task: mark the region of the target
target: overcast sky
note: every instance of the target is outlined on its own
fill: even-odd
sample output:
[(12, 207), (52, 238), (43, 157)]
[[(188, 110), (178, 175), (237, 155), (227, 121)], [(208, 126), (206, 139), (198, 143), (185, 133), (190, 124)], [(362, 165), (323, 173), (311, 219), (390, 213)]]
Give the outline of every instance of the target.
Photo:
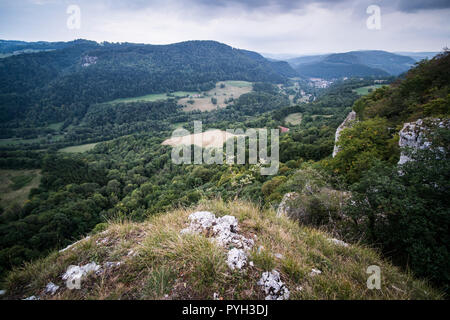
[[(251, 0), (247, 1), (229, 0), (187, 0), (181, 1), (167, 0), (0, 0), (0, 39), (35, 41), (42, 40), (51, 41), (70, 40), (81, 38), (99, 41), (164, 44), (190, 40), (216, 40), (240, 48), (266, 53), (277, 53), (302, 54), (328, 52), (341, 52), (364, 49), (378, 49), (390, 51), (440, 51), (443, 47), (450, 46), (450, 0), (319, 0)], [(81, 14), (79, 30), (67, 28), (68, 15), (67, 10), (70, 5), (78, 5)], [(370, 5), (377, 5), (380, 9), (380, 29), (368, 29), (366, 22), (370, 15), (366, 11)]]

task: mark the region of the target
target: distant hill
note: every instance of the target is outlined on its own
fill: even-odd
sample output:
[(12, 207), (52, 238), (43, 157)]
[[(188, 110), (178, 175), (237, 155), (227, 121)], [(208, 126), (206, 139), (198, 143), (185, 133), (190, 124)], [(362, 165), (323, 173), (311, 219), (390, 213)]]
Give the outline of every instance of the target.
[(355, 77), (376, 76), (381, 76), (398, 75), (410, 69), (416, 61), (413, 58), (378, 50), (370, 51), (353, 51), (345, 53), (341, 53), (307, 56), (290, 59), (288, 61), (301, 76), (309, 77), (330, 78)]
[(50, 50), (29, 54), (20, 54), (0, 59), (0, 122), (26, 117), (39, 121), (61, 121), (71, 117), (76, 117), (85, 111), (88, 104), (102, 102), (120, 98), (175, 91), (204, 91), (213, 88), (216, 82), (223, 80), (242, 80), (254, 82), (282, 83), (297, 74), (287, 62), (270, 62), (258, 53), (234, 48), (216, 41), (191, 41), (165, 45), (153, 45), (126, 43), (100, 43), (84, 40), (60, 43), (30, 43), (2, 40), (0, 44), (0, 52), (13, 52), (20, 48)]
[(61, 49), (71, 45), (71, 42), (45, 42), (47, 41), (30, 42), (11, 40), (0, 40), (0, 58), (18, 54), (52, 50)]
[(430, 59), (440, 53), (438, 52), (393, 52), (400, 55), (401, 55), (410, 57), (417, 61), (420, 61), (424, 59)]

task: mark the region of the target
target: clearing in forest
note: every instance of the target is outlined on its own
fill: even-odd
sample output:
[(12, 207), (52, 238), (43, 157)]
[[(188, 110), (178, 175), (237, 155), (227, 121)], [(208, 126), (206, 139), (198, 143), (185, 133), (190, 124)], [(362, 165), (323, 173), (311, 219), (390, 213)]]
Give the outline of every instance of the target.
[(72, 153), (80, 153), (91, 150), (99, 143), (89, 143), (91, 144), (86, 144), (74, 146), (66, 147), (59, 150), (59, 152)]
[(377, 84), (376, 85), (372, 85), (358, 88), (353, 90), (355, 92), (359, 95), (366, 95), (370, 92), (377, 89), (382, 87), (384, 85)]
[(5, 208), (14, 204), (22, 206), (28, 198), (28, 196), (32, 188), (36, 188), (39, 186), (41, 177), (40, 170), (34, 169), (36, 170), (0, 170), (0, 205)]
[(190, 145), (194, 144), (203, 147), (222, 147), (225, 142), (229, 139), (238, 136), (218, 129), (214, 129), (205, 132), (170, 138), (165, 140), (162, 144), (165, 145), (175, 146), (182, 145)]
[(300, 125), (302, 120), (302, 113), (292, 113), (287, 116), (284, 121), (288, 124), (293, 125)]
[(203, 111), (211, 111), (216, 109), (225, 107), (234, 100), (239, 98), (243, 94), (251, 92), (253, 83), (244, 81), (222, 81), (217, 83), (215, 88), (206, 92), (199, 94), (191, 95), (178, 101), (178, 104), (184, 106), (183, 111), (192, 111), (196, 110)]
[(195, 95), (198, 93), (194, 92), (179, 91), (171, 93), (167, 94), (168, 93), (162, 93), (150, 94), (142, 96), (136, 97), (122, 98), (107, 102), (104, 104), (132, 103), (130, 102), (152, 102), (157, 101), (166, 100), (170, 98), (175, 98), (186, 97), (191, 95)]

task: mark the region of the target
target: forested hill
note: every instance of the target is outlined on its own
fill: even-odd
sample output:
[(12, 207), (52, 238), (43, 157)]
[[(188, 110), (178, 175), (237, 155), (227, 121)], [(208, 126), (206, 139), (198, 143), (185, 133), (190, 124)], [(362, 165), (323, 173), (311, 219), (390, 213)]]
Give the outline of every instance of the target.
[(227, 45), (213, 41), (190, 41), (167, 45), (154, 45), (123, 43), (100, 43), (84, 40), (76, 40), (51, 51), (43, 51), (35, 53), (14, 55), (0, 60), (0, 122), (26, 118), (36, 121), (59, 121), (78, 116), (86, 110), (88, 104), (97, 103), (119, 98), (180, 90), (200, 91), (212, 89), (216, 82), (222, 80), (233, 80), (260, 81), (276, 83), (286, 82), (287, 76), (295, 76), (295, 71), (286, 63), (270, 62), (257, 53), (233, 48)]
[(407, 71), (414, 65), (415, 61), (413, 58), (378, 50), (372, 50), (368, 51), (354, 51), (343, 53), (338, 53), (326, 55), (308, 56), (290, 59), (289, 62), (297, 71), (301, 75), (307, 77), (334, 78), (351, 77), (381, 76), (398, 75)]

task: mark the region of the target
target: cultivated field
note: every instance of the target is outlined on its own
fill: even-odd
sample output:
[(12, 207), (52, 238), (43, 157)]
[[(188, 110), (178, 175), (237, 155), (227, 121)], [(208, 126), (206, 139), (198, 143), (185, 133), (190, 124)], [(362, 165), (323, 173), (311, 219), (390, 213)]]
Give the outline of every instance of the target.
[(41, 179), (40, 170), (0, 170), (0, 204), (4, 209), (14, 204), (23, 205), (28, 198), (31, 189), (38, 187)]
[(302, 113), (291, 113), (293, 114), (289, 114), (284, 120), (287, 124), (293, 125), (297, 125), (301, 124), (302, 118)]
[(86, 144), (75, 146), (66, 147), (59, 150), (59, 152), (72, 153), (81, 153), (92, 149), (99, 143), (93, 143), (89, 144)]
[(194, 144), (203, 147), (222, 147), (225, 142), (229, 139), (238, 136), (218, 129), (215, 129), (201, 133), (186, 135), (187, 136), (173, 137), (165, 140), (162, 144), (165, 145), (175, 146), (182, 145), (190, 145)]
[(194, 95), (199, 94), (195, 92), (177, 91), (179, 92), (174, 92), (168, 95), (169, 94), (164, 93), (156, 94), (152, 94), (136, 97), (124, 98), (118, 99), (111, 101), (105, 103), (108, 104), (127, 103), (134, 102), (152, 102), (162, 100), (166, 100), (170, 98), (177, 97), (177, 98), (191, 96), (189, 95)]
[[(243, 94), (251, 92), (252, 88), (252, 83), (244, 81), (223, 81), (217, 83), (215, 88), (209, 91), (202, 94), (191, 95), (188, 97), (179, 100), (179, 104), (184, 106), (183, 110), (187, 112), (195, 110), (206, 111), (210, 111), (214, 110), (218, 108), (222, 108), (231, 103), (229, 98), (237, 99)], [(216, 104), (212, 103), (212, 98), (217, 100)]]
[(384, 85), (377, 84), (375, 85), (367, 86), (358, 88), (353, 90), (355, 92), (359, 95), (367, 95), (369, 93), (369, 89), (375, 90), (382, 87)]

